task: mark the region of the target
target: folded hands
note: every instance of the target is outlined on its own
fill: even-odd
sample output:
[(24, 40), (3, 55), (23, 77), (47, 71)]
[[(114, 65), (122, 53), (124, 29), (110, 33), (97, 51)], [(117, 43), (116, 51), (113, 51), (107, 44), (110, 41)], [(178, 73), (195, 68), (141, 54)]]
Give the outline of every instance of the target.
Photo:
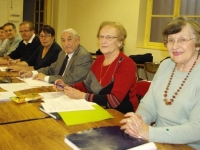
[(132, 112), (128, 112), (130, 113), (125, 114), (125, 119), (123, 119), (119, 122), (122, 124), (121, 129), (125, 131), (124, 132), (128, 134), (133, 137), (137, 138), (141, 138), (148, 141), (149, 137), (149, 125), (148, 125), (144, 122), (139, 114), (136, 114)]

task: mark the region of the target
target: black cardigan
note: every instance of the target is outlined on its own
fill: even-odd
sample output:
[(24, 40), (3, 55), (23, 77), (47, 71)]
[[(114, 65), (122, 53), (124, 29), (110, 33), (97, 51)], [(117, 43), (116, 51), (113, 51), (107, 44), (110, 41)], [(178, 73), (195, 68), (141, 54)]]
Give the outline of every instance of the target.
[(36, 70), (37, 70), (44, 67), (52, 65), (50, 64), (54, 62), (57, 60), (57, 59), (59, 52), (62, 50), (60, 46), (55, 42), (51, 45), (51, 46), (48, 51), (44, 57), (45, 58), (42, 58), (42, 54), (43, 50), (44, 47), (42, 45), (38, 47), (36, 51), (34, 52), (30, 58), (25, 61), (27, 62), (29, 66), (33, 66), (35, 71)]
[(19, 60), (24, 61), (28, 59), (35, 51), (41, 44), (39, 39), (36, 35), (33, 39), (32, 43), (28, 43), (26, 46), (23, 42), (25, 40), (20, 41), (20, 42), (17, 48), (10, 54), (8, 56), (13, 59), (21, 59)]

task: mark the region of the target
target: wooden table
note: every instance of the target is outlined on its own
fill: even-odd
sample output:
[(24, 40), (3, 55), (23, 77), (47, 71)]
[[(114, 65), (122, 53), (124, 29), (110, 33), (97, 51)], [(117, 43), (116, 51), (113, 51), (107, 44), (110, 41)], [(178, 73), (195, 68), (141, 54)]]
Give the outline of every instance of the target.
[[(0, 120), (0, 125), (3, 124), (7, 124), (15, 122), (29, 121), (30, 120), (41, 119), (49, 117), (48, 115), (39, 110), (39, 107), (41, 104), (37, 102), (38, 103), (24, 103), (20, 104), (10, 101), (0, 102), (0, 113), (1, 111)], [(37, 87), (39, 88), (35, 88), (24, 90), (14, 92), (17, 96), (30, 93), (35, 93), (50, 92), (54, 91), (52, 87)], [(13, 82), (14, 83), (18, 83), (22, 82), (22, 81), (14, 77), (11, 77)], [(5, 74), (8, 72), (0, 72), (0, 76), (2, 74), (6, 75)], [(0, 88), (0, 92), (5, 91), (4, 89)]]
[(49, 117), (49, 116), (39, 110), (40, 103), (27, 103), (20, 104), (10, 101), (6, 102), (1, 102), (0, 105), (0, 125), (5, 124), (7, 124), (15, 122), (27, 121), (31, 120), (40, 119), (44, 118)]
[[(0, 113), (1, 111), (0, 120), (0, 125), (2, 124), (6, 124), (16, 122), (18, 122), (30, 120), (40, 119), (44, 118), (49, 117), (48, 115), (39, 110), (40, 102), (32, 103), (23, 103), (19, 104), (12, 101), (6, 101), (0, 103)], [(39, 88), (35, 88), (19, 91), (13, 92), (17, 95), (21, 95), (31, 93), (38, 93), (47, 92), (51, 92), (56, 91), (51, 87), (37, 87)], [(0, 91), (5, 91), (2, 89), (0, 89)]]
[(4, 76), (8, 76), (8, 75), (13, 77), (17, 77), (18, 76), (18, 72), (12, 72), (8, 71), (10, 72), (4, 71), (0, 71), (0, 77)]
[[(24, 149), (31, 150), (36, 150), (34, 149), (43, 150), (71, 150), (71, 149), (64, 141), (64, 139), (65, 135), (92, 128), (96, 127), (105, 126), (119, 125), (119, 121), (123, 116), (123, 115), (115, 110), (107, 110), (116, 118), (97, 122), (81, 124), (80, 125), (66, 126), (63, 122), (62, 120), (55, 120), (52, 118), (50, 118), (39, 120), (9, 124), (0, 126), (0, 149), (7, 150), (13, 149), (18, 150)], [(185, 145), (160, 144), (156, 143), (158, 150), (193, 150), (189, 146)]]
[[(0, 149), (5, 150), (9, 150), (13, 149), (18, 150), (24, 149), (31, 150), (39, 149), (37, 150), (66, 150), (71, 149), (66, 143), (65, 145), (64, 139), (65, 135), (92, 128), (96, 127), (107, 126), (120, 125), (119, 122), (123, 117), (123, 114), (115, 110), (111, 109), (107, 110), (114, 116), (114, 118), (96, 122), (82, 124), (69, 126), (65, 125), (62, 120), (55, 120), (39, 110), (38, 107), (41, 103), (30, 103), (18, 104), (11, 101), (7, 102), (0, 102), (0, 113), (1, 111), (0, 120)], [(165, 144), (155, 143), (158, 149), (159, 150), (192, 150), (192, 148), (186, 145), (170, 144)], [(26, 94), (30, 92), (48, 92), (55, 91), (50, 87), (39, 87), (41, 88), (36, 88), (25, 90), (14, 92), (18, 95), (22, 94)], [(19, 81), (13, 77), (14, 83)], [(2, 88), (0, 91), (4, 91)]]
[[(10, 78), (12, 83), (18, 83), (23, 82), (15, 77), (19, 76), (18, 75), (18, 72), (10, 72), (0, 71), (0, 79), (1, 81), (3, 77), (8, 77), (9, 75)], [(0, 86), (0, 92), (2, 91), (6, 91), (4, 90), (3, 90)], [(1, 84), (1, 83), (0, 82), (0, 84)]]

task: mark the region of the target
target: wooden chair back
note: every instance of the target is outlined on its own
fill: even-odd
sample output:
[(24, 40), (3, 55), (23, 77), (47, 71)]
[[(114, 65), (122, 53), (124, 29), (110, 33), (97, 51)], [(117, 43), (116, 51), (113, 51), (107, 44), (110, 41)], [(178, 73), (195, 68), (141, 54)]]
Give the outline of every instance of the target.
[(148, 80), (149, 80), (148, 73), (150, 73), (155, 74), (160, 64), (159, 63), (151, 62), (145, 62), (144, 65), (144, 69), (145, 75), (147, 79)]

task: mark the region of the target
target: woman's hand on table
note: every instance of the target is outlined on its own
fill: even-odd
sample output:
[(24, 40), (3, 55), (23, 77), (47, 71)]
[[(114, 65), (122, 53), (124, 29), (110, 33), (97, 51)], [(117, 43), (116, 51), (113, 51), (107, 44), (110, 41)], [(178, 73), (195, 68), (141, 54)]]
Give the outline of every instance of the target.
[(67, 85), (60, 79), (57, 79), (54, 83), (53, 89), (57, 91), (63, 91), (65, 86)]
[(75, 99), (85, 99), (85, 95), (87, 94), (76, 89), (66, 85), (64, 88), (64, 91), (66, 95), (70, 98)]
[(149, 125), (148, 125), (144, 122), (139, 114), (136, 114), (132, 112), (125, 114), (125, 116), (126, 118), (121, 120), (120, 123), (123, 124), (121, 128), (126, 133), (133, 137), (137, 138), (141, 138), (145, 140), (148, 140), (149, 132)]

